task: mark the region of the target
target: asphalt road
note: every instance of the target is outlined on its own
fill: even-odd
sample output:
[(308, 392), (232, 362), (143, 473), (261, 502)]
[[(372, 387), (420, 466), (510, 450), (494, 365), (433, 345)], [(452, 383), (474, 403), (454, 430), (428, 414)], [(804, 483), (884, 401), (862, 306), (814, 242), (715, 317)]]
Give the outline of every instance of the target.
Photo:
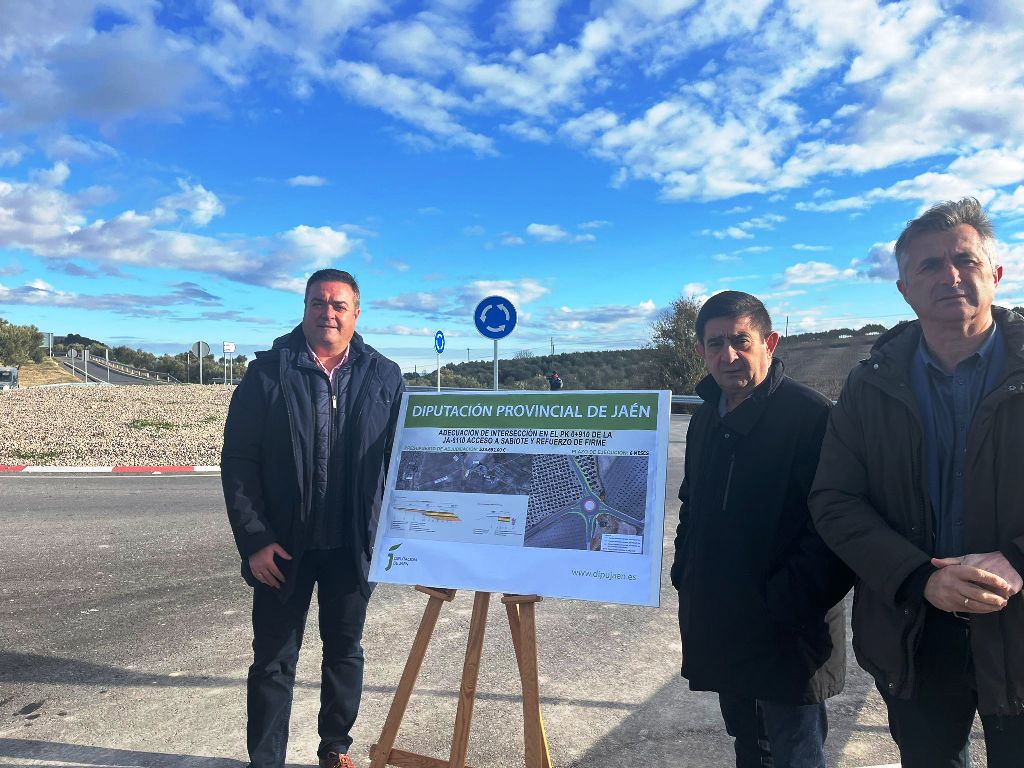
[[(153, 384), (157, 382), (123, 374), (111, 368), (108, 382), (115, 385), (128, 385)], [(101, 361), (91, 358), (88, 365), (89, 381), (94, 381), (98, 379), (102, 382), (108, 381), (107, 368)], [(85, 381), (84, 366), (81, 358), (76, 358), (73, 364), (70, 359), (61, 358), (60, 361), (68, 372), (72, 372), (79, 380)]]
[[(0, 766), (236, 768), (244, 765), (244, 677), (249, 658), (248, 590), (238, 576), (238, 560), (226, 528), (218, 476), (9, 476), (0, 476), (0, 511), (4, 557), (0, 562)], [(554, 764), (560, 768), (623, 768), (637, 766), (708, 768), (731, 765), (731, 752), (713, 695), (692, 693), (678, 676), (680, 652), (673, 590), (668, 583), (666, 561), (660, 610), (548, 599), (537, 606), (542, 706)], [(472, 601), (465, 592), (444, 610), (396, 747), (447, 759)], [(426, 600), (411, 588), (382, 585), (375, 593), (366, 630), (367, 681), (352, 753), (359, 766), (367, 765), (367, 748), (379, 734)], [(522, 766), (522, 729), (517, 677), (504, 612), (495, 598), (490, 612), (469, 753), (470, 766)], [(853, 768), (897, 763), (881, 705), (868, 678), (855, 667), (851, 657), (847, 692), (831, 701), (830, 765)], [(292, 720), (289, 765), (315, 765), (319, 647), (313, 610), (301, 659)], [(674, 417), (668, 487), (677, 488), (682, 470), (684, 417)], [(670, 553), (675, 504), (669, 501), (665, 548)]]

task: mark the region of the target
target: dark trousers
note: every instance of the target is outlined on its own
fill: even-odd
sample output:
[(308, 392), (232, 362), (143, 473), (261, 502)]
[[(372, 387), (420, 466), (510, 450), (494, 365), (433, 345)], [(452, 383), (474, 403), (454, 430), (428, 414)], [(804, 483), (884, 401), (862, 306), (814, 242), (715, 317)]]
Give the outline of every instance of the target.
[(720, 707), (728, 734), (734, 739), (737, 768), (825, 768), (824, 744), (828, 729), (826, 709), (824, 703), (805, 705), (788, 705), (719, 693)]
[[(897, 699), (882, 693), (888, 708), (890, 731), (900, 751), (902, 768), (968, 768), (970, 764), (969, 738), (978, 703), (970, 643), (970, 620), (929, 607), (922, 636), (915, 658), (917, 681), (912, 699)], [(1005, 717), (982, 715), (988, 768), (1020, 768), (1024, 763), (1024, 715)]]
[(323, 646), (320, 710), (318, 724), (320, 743), (318, 754), (322, 756), (329, 751), (345, 753), (351, 744), (350, 731), (357, 717), (363, 678), (363, 653), (361, 639), (368, 601), (361, 593), (350, 565), (346, 564), (338, 550), (307, 551), (289, 578), (294, 580), (294, 590), (288, 600), (282, 604), (275, 589), (259, 584), (255, 587), (252, 613), (254, 662), (249, 669), (247, 687), (247, 744), (252, 768), (281, 768), (285, 762), (290, 714), (297, 662), (314, 584), (318, 584), (319, 628)]

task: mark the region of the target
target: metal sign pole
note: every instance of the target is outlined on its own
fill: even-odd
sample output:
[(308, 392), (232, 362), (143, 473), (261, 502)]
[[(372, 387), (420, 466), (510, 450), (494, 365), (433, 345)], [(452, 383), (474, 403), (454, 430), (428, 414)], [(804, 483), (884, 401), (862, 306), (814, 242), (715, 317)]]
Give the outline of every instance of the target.
[(437, 357), (437, 392), (441, 392), (441, 380), (440, 359), (440, 355), (438, 352)]
[(109, 352), (109, 348), (105, 348), (105, 361), (107, 372), (107, 379), (108, 385), (110, 382), (110, 375), (111, 377), (110, 371)]
[(498, 340), (494, 339), (494, 350), (493, 373), (494, 390), (498, 391), (499, 387), (498, 368)]
[(83, 350), (84, 380), (87, 384), (89, 379), (88, 366), (89, 351), (87, 348)]
[(203, 381), (203, 356), (199, 354), (199, 384), (202, 385)]

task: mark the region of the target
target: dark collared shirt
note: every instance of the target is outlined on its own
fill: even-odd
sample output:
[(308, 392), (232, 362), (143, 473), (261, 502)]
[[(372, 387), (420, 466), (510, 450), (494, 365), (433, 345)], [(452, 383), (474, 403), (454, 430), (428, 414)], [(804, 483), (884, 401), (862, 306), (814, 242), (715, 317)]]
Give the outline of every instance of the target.
[(1006, 352), (997, 326), (993, 323), (989, 336), (976, 352), (958, 364), (951, 375), (947, 374), (931, 355), (923, 335), (911, 365), (911, 384), (921, 412), (925, 434), (929, 494), (935, 522), (934, 555), (938, 557), (956, 557), (966, 554), (963, 532), (965, 506), (964, 491), (964, 478), (968, 433), (975, 411), (984, 397), (998, 386), (1006, 361)]

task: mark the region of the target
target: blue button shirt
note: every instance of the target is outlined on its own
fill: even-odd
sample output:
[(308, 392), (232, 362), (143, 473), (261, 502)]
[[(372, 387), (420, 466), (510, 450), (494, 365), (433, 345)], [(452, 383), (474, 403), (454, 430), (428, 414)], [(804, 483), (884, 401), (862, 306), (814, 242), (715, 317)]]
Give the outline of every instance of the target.
[(994, 323), (989, 336), (976, 352), (958, 364), (952, 374), (947, 374), (932, 356), (922, 335), (911, 368), (911, 384), (921, 412), (925, 434), (929, 494), (935, 522), (935, 540), (933, 554), (938, 557), (956, 557), (966, 554), (963, 532), (965, 503), (964, 497), (967, 438), (974, 414), (983, 398), (998, 386), (1006, 361), (1006, 352), (997, 327)]

